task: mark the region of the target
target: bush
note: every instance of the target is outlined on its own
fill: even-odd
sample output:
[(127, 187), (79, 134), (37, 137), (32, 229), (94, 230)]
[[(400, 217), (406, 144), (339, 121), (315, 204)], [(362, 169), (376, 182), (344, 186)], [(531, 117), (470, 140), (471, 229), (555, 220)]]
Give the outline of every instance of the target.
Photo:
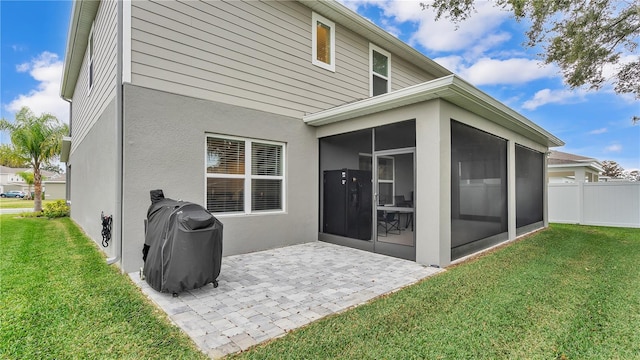
[(43, 215), (49, 218), (69, 217), (70, 213), (70, 209), (65, 200), (58, 200), (51, 203), (45, 204), (43, 211)]

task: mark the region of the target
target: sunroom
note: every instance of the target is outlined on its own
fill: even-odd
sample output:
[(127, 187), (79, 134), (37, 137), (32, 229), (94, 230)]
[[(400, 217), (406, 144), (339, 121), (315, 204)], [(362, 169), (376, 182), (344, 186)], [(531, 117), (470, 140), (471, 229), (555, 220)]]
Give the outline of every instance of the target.
[(562, 141), (521, 115), (454, 75), (305, 116), (303, 121), (317, 128), (316, 135), (319, 140), (319, 187), (318, 240), (416, 261), (422, 264), (444, 267), (467, 256), (547, 226), (546, 155), (550, 147), (563, 145)]

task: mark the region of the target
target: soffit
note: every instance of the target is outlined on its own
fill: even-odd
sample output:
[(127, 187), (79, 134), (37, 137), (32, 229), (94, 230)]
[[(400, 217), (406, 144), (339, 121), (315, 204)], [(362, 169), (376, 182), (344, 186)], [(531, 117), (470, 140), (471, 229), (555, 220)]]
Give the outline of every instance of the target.
[(70, 99), (72, 98), (79, 75), (87, 45), (90, 32), (94, 20), (101, 1), (89, 0), (76, 0), (73, 5), (71, 20), (67, 40), (67, 44), (60, 96), (65, 99)]

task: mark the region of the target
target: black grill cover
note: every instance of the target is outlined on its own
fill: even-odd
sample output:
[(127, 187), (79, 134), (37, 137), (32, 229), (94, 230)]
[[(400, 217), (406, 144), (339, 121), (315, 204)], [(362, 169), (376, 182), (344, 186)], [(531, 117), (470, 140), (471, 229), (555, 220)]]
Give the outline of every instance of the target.
[(176, 293), (186, 290), (198, 288), (215, 281), (219, 275), (221, 266), (223, 224), (208, 211), (198, 204), (164, 198), (161, 190), (155, 190), (150, 192), (152, 203), (148, 210), (147, 219), (147, 228), (145, 238), (145, 247), (148, 251), (143, 269), (144, 276), (151, 287), (158, 291)]

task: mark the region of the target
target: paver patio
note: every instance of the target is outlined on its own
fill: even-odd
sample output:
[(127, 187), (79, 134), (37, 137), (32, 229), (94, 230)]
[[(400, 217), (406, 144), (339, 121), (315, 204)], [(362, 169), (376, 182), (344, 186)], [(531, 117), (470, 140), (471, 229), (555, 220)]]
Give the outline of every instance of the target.
[(183, 292), (177, 297), (156, 291), (140, 278), (138, 272), (128, 274), (147, 296), (166, 312), (171, 319), (194, 340), (203, 352), (214, 358), (247, 349), (252, 346), (283, 335), (287, 332), (329, 315), (366, 302), (378, 296), (392, 292), (442, 271), (442, 269), (422, 266), (414, 262), (321, 242), (314, 242), (271, 250), (247, 254), (224, 257), (219, 281), (219, 288), (215, 288), (210, 284), (202, 288)]

